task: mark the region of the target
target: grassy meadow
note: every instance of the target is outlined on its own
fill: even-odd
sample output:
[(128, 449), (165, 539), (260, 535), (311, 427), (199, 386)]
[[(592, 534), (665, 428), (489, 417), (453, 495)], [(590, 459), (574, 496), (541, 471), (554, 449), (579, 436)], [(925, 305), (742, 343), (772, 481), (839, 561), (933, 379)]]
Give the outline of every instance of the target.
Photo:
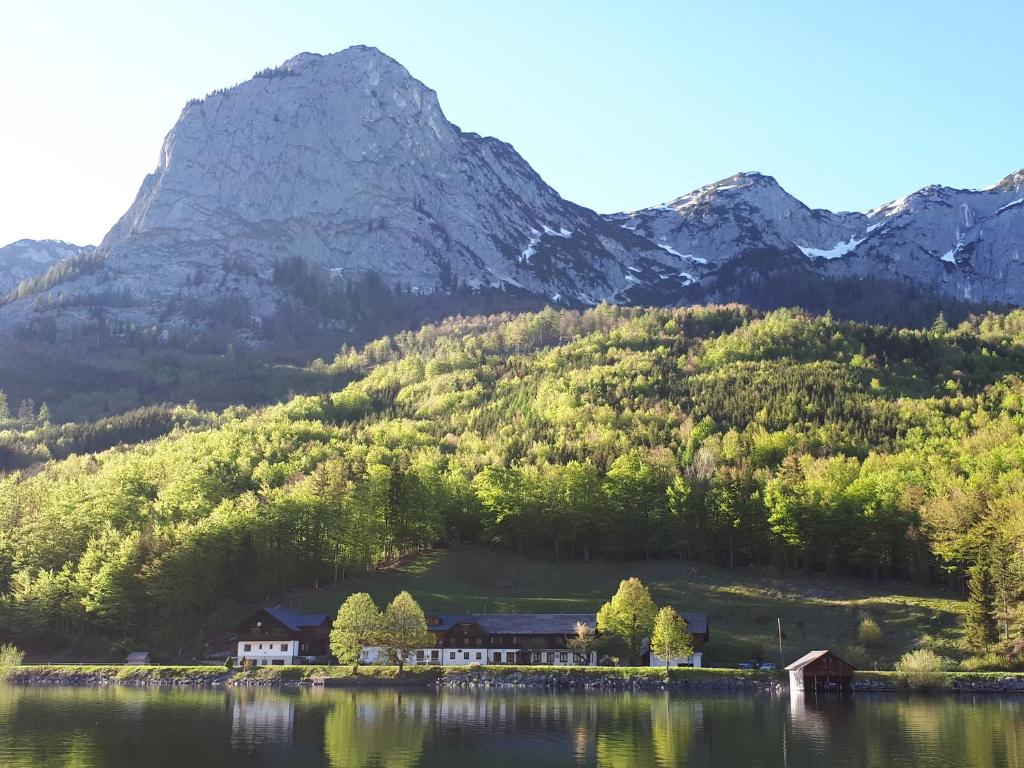
[[(811, 649), (832, 648), (863, 669), (888, 668), (906, 651), (925, 644), (944, 656), (959, 660), (969, 654), (962, 637), (962, 615), (965, 605), (960, 595), (900, 582), (875, 582), (787, 573), (765, 568), (716, 569), (676, 560), (563, 562), (542, 561), (475, 547), (462, 547), (429, 552), (384, 570), (344, 581), (336, 588), (290, 592), (282, 598), (285, 605), (302, 610), (333, 613), (349, 593), (367, 591), (383, 606), (400, 590), (409, 590), (427, 612), (594, 612), (612, 595), (621, 579), (636, 575), (649, 587), (656, 602), (708, 614), (712, 641), (705, 647), (705, 665), (729, 666), (756, 656), (779, 663), (777, 619), (781, 617), (784, 635), (783, 654), (787, 663)], [(871, 648), (858, 644), (858, 625), (868, 615), (881, 625), (882, 641)]]

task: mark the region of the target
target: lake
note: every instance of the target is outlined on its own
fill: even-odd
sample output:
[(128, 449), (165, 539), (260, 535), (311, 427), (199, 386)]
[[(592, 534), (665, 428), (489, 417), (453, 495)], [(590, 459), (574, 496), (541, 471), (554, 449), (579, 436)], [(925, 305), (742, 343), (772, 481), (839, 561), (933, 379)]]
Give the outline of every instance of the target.
[(0, 684), (0, 765), (9, 768), (48, 766), (102, 768), (177, 766), (269, 766), (349, 768), (435, 766), (603, 766), (622, 768), (661, 766), (783, 767), (941, 766), (945, 768), (1024, 766), (1024, 699), (985, 697), (909, 698), (883, 694), (791, 699), (789, 695), (674, 695), (654, 693), (433, 692), (386, 689), (328, 690), (75, 688), (18, 687)]

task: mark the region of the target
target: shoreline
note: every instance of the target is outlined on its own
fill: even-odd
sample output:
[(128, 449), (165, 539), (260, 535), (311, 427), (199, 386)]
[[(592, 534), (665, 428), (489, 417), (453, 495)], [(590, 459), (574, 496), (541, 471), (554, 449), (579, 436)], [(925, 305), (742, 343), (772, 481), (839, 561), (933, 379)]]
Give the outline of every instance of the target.
[[(264, 667), (246, 670), (211, 666), (27, 665), (13, 668), (2, 682), (25, 686), (101, 686), (282, 687), (307, 686), (333, 688), (373, 687), (416, 687), (424, 689), (519, 689), (573, 691), (726, 691), (756, 693), (776, 693), (789, 690), (785, 673), (706, 668), (594, 667), (406, 667), (400, 674), (396, 667), (374, 666), (312, 666)], [(931, 692), (948, 694), (981, 693), (1000, 695), (1024, 695), (1024, 673), (995, 672), (991, 673), (946, 672), (945, 686)], [(853, 692), (911, 693), (894, 672), (858, 672), (854, 677)]]

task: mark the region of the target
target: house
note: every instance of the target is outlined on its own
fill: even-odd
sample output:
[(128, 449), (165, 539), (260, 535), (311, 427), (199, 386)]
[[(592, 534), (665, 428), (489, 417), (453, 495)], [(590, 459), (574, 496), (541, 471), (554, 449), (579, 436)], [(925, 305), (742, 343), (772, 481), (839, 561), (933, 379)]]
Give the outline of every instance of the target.
[[(592, 628), (597, 627), (595, 614), (462, 614), (427, 616), (427, 628), (435, 639), (435, 647), (419, 649), (407, 659), (407, 664), (429, 664), (451, 666), (464, 666), (474, 664), (533, 664), (562, 666), (596, 664), (596, 652), (580, 653), (569, 648), (568, 641), (576, 635), (576, 625), (581, 622)], [(368, 646), (363, 649), (362, 663), (389, 663), (380, 647)]]
[[(568, 644), (576, 634), (576, 624), (581, 623), (596, 629), (596, 616), (592, 614), (461, 614), (457, 615), (433, 615), (427, 617), (427, 627), (436, 640), (433, 647), (418, 649), (407, 659), (406, 664), (428, 664), (450, 666), (465, 666), (473, 664), (578, 666), (597, 664), (597, 651), (581, 652), (572, 649)], [(706, 614), (685, 614), (694, 635), (694, 646), (702, 648), (708, 637)], [(361, 663), (390, 663), (379, 646), (367, 646), (362, 650)], [(680, 663), (700, 666), (702, 653), (698, 650), (692, 658)]]
[(130, 665), (152, 665), (152, 659), (150, 653), (146, 651), (132, 651), (126, 656), (125, 664)]
[(304, 663), (325, 663), (330, 659), (329, 637), (332, 620), (327, 614), (302, 614), (279, 608), (263, 607), (237, 627), (237, 655), (239, 663), (249, 662), (258, 665), (288, 665)]
[(852, 680), (855, 667), (828, 650), (813, 650), (784, 668), (789, 672), (790, 691), (807, 691), (837, 689), (848, 690), (852, 685)]
[[(668, 666), (681, 667), (702, 667), (703, 647), (710, 639), (708, 618), (705, 613), (685, 612), (677, 611), (678, 615), (686, 621), (691, 637), (691, 641), (694, 652), (691, 657), (671, 661)], [(644, 665), (655, 667), (666, 667), (665, 661), (650, 651), (650, 639), (645, 639), (641, 647), (641, 658)]]

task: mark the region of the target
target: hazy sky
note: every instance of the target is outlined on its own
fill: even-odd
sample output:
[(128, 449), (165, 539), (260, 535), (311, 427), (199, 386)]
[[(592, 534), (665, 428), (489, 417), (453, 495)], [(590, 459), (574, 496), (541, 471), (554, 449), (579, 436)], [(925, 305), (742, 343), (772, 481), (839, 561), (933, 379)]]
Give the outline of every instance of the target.
[(301, 51), (330, 52), (358, 43), (379, 46), (437, 92), (448, 118), (463, 128), (508, 140), (561, 195), (601, 211), (632, 209), (664, 201), (742, 169), (767, 172), (810, 206), (862, 210), (934, 182), (966, 187), (986, 186), (1024, 165), (1023, 3), (1019, 1), (805, 0), (603, 2), (599, 0), (493, 2), (434, 0), (275, 0), (53, 0), (0, 0), (0, 105), (0, 244), (26, 237), (96, 243), (131, 202), (144, 175), (155, 168), (161, 141), (188, 99), (240, 81)]

